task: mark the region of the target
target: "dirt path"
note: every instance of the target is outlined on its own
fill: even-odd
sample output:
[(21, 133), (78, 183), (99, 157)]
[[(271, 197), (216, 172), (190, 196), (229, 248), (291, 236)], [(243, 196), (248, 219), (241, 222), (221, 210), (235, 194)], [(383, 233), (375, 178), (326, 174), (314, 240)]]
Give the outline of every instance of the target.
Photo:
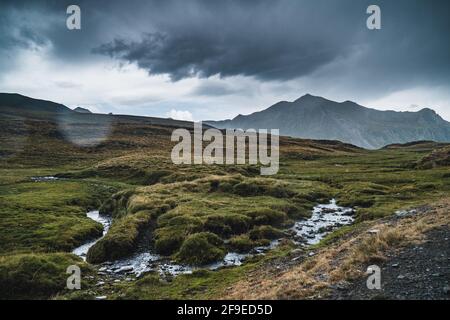
[(414, 245), (408, 246), (395, 253), (387, 254), (388, 260), (378, 266), (381, 268), (381, 290), (368, 290), (366, 283), (366, 279), (362, 279), (345, 287), (338, 288), (333, 292), (329, 298), (334, 299), (418, 299), (422, 300), (427, 299), (450, 299), (450, 228), (447, 226), (432, 230), (426, 233), (426, 238), (425, 242), (419, 245)]

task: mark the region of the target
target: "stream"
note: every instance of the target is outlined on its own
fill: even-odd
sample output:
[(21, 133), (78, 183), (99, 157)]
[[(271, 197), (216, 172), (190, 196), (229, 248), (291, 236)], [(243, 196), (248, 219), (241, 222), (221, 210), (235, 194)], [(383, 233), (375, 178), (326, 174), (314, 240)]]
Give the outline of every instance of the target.
[(96, 239), (88, 242), (78, 247), (71, 252), (79, 256), (84, 260), (86, 260), (86, 257), (88, 250), (108, 232), (112, 221), (112, 218), (109, 216), (101, 215), (100, 216), (99, 211), (95, 210), (96, 211), (91, 211), (87, 212), (87, 217), (93, 220), (102, 224), (103, 228), (103, 232), (102, 237)]
[[(355, 211), (351, 208), (341, 207), (336, 204), (336, 200), (332, 199), (328, 204), (321, 204), (314, 206), (311, 218), (296, 221), (292, 227), (287, 231), (297, 245), (306, 247), (307, 246), (319, 243), (326, 235), (343, 226), (348, 225), (354, 222), (353, 215)], [(191, 273), (197, 268), (189, 266), (177, 264), (166, 257), (161, 256), (152, 251), (148, 249), (139, 249), (135, 254), (130, 257), (101, 264), (99, 270), (99, 275), (112, 275), (116, 277), (126, 274), (138, 277), (147, 272), (156, 271), (163, 275), (170, 275), (174, 276), (180, 274)], [(254, 248), (250, 253), (242, 254), (234, 252), (227, 253), (223, 260), (212, 264), (201, 267), (213, 270), (228, 266), (239, 266), (248, 258), (254, 255), (262, 254), (278, 245), (280, 240), (274, 240), (267, 246)], [(87, 217), (102, 224), (103, 226), (103, 237), (107, 233), (111, 224), (112, 220), (111, 216), (100, 215), (98, 211), (91, 211), (87, 213)], [(85, 260), (88, 251), (99, 239), (90, 241), (71, 251)]]

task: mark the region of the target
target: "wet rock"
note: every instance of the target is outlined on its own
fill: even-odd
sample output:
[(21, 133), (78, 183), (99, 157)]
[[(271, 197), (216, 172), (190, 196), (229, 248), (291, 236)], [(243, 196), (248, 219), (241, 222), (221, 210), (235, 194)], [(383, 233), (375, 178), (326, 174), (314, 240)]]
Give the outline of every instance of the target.
[(96, 286), (101, 286), (105, 285), (105, 282), (104, 281), (100, 281), (98, 282), (97, 282)]
[(344, 216), (352, 216), (356, 213), (355, 212), (354, 210), (349, 210), (345, 211), (341, 214)]
[(293, 237), (294, 241), (301, 243), (305, 243), (306, 241), (306, 240), (303, 236), (299, 235), (297, 235)]
[(293, 229), (289, 230), (288, 230), (285, 232), (288, 237), (290, 236), (295, 237), (296, 233), (295, 230), (291, 230)]
[(397, 279), (401, 280), (406, 278), (406, 276), (405, 275), (401, 275), (401, 274), (397, 276)]
[(116, 273), (122, 273), (129, 272), (133, 271), (134, 267), (132, 266), (124, 266), (119, 268), (114, 271)]
[(450, 286), (446, 286), (443, 288), (443, 292), (448, 295), (450, 295)]
[(393, 268), (398, 268), (399, 266), (399, 264), (397, 263), (395, 263), (391, 265)]
[(332, 225), (328, 225), (330, 226), (325, 226), (321, 227), (318, 229), (318, 233), (323, 233), (332, 231), (334, 228), (334, 226)]
[(400, 210), (395, 212), (395, 214), (396, 216), (401, 218), (411, 216), (416, 214), (419, 212), (415, 209), (411, 209), (413, 210)]
[(381, 231), (378, 229), (371, 229), (367, 231), (367, 233), (372, 234), (377, 234)]
[(432, 276), (434, 277), (438, 277), (441, 275), (438, 273), (433, 273)]
[(95, 300), (106, 300), (107, 298), (107, 296), (97, 296), (96, 295)]

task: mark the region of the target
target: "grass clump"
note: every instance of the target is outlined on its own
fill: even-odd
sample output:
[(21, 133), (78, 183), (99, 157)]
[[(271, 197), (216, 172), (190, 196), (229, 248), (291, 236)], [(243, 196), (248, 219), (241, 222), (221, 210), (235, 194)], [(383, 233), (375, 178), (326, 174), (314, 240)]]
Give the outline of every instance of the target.
[(249, 238), (252, 240), (272, 239), (276, 239), (281, 237), (285, 234), (280, 230), (278, 229), (268, 225), (260, 225), (262, 226), (257, 226), (250, 230), (249, 234)]
[(271, 196), (277, 198), (284, 198), (293, 197), (296, 193), (288, 188), (287, 184), (286, 184), (274, 179), (266, 179), (254, 178), (252, 179), (247, 179), (241, 182), (234, 185), (232, 189), (232, 192), (238, 195), (245, 197), (263, 195)]
[(227, 245), (230, 250), (234, 252), (242, 253), (246, 253), (250, 251), (254, 248), (260, 246), (266, 246), (270, 244), (270, 240), (267, 239), (251, 240), (248, 234), (243, 234), (241, 235), (235, 236), (229, 239)]
[(70, 265), (78, 265), (81, 269), (82, 275), (84, 276), (92, 271), (81, 259), (73, 255), (66, 253), (44, 253), (42, 254), (21, 254), (4, 256), (0, 257), (0, 299), (24, 299), (33, 298), (31, 299), (45, 298), (63, 291), (66, 289), (66, 282), (69, 275), (65, 272)]
[(154, 235), (155, 241), (155, 249), (159, 254), (166, 255), (171, 255), (177, 252), (180, 248), (185, 238), (190, 234), (202, 231), (203, 229), (203, 223), (200, 218), (187, 215), (173, 215), (169, 213), (163, 215), (158, 218), (158, 227), (155, 231)]
[(223, 247), (223, 241), (216, 235), (212, 233), (208, 232), (202, 232), (200, 233), (192, 234), (184, 241), (178, 253), (177, 258), (181, 263), (185, 263), (191, 265), (202, 265), (210, 263), (217, 261), (221, 259), (225, 256), (225, 251)]
[(233, 234), (240, 234), (248, 231), (250, 227), (252, 219), (244, 215), (240, 214), (216, 214), (207, 216), (204, 225), (204, 229), (218, 235), (227, 237)]
[(252, 219), (252, 223), (255, 225), (267, 225), (280, 226), (284, 224), (288, 218), (286, 213), (281, 211), (270, 209), (266, 208), (268, 209), (261, 209), (249, 212), (246, 214)]
[(145, 229), (150, 227), (151, 221), (151, 216), (147, 211), (142, 211), (135, 214), (124, 217), (120, 219), (112, 225), (109, 231), (105, 237), (101, 239), (89, 249), (87, 256), (87, 261), (91, 263), (101, 263), (110, 260), (114, 260), (131, 255), (134, 251), (137, 245), (139, 239)]

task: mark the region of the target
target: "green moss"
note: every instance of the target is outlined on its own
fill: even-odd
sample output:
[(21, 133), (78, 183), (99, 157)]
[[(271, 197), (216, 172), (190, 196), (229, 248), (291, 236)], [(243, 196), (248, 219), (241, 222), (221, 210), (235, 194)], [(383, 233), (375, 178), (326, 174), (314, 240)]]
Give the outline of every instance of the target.
[[(168, 232), (164, 229), (165, 233), (164, 236), (157, 236), (157, 238), (155, 242), (155, 249), (157, 253), (164, 255), (171, 255), (179, 250), (183, 242), (185, 237), (184, 236), (179, 234), (176, 230), (173, 230), (173, 232)], [(162, 230), (158, 230), (159, 233)]]
[(255, 241), (250, 239), (248, 235), (244, 234), (245, 235), (240, 235), (230, 238), (229, 242), (227, 244), (231, 251), (237, 252), (240, 253), (246, 253), (250, 251), (255, 247), (260, 246), (268, 245), (271, 241), (263, 241), (267, 239), (262, 239)]
[[(45, 298), (66, 290), (66, 283), (69, 276), (66, 272), (68, 267), (75, 264), (81, 268), (82, 275), (82, 279), (93, 272), (83, 261), (74, 255), (62, 253), (52, 253), (50, 254), (25, 254), (11, 255), (0, 257), (0, 299), (30, 299)], [(82, 288), (87, 284), (82, 282)]]
[(265, 193), (264, 192), (264, 188), (255, 184), (253, 184), (249, 182), (241, 182), (243, 183), (236, 184), (233, 188), (233, 192), (238, 195), (243, 196), (254, 196)]
[(205, 217), (204, 228), (206, 230), (219, 235), (227, 237), (233, 234), (240, 234), (248, 231), (250, 227), (251, 223), (251, 219), (245, 215), (237, 214), (216, 214), (214, 215), (210, 215)]
[(101, 239), (89, 249), (87, 256), (87, 261), (91, 263), (99, 263), (114, 260), (132, 255), (138, 243), (138, 241), (145, 229), (150, 227), (151, 221), (151, 216), (147, 211), (142, 211), (135, 214), (126, 216), (114, 222), (106, 236)]
[(171, 255), (177, 252), (184, 240), (188, 235), (196, 232), (200, 232), (203, 228), (203, 222), (199, 218), (186, 215), (175, 215), (168, 214), (161, 216), (158, 220), (158, 227), (155, 232), (155, 249), (157, 253), (164, 255)]
[(111, 190), (106, 186), (98, 183), (66, 181), (42, 182), (30, 182), (26, 179), (12, 185), (0, 183), (0, 196), (2, 205), (0, 207), (0, 253), (14, 252), (44, 252), (69, 251), (90, 239), (102, 236), (102, 226), (86, 217), (86, 212), (96, 207), (99, 203)]
[(223, 247), (223, 241), (219, 237), (212, 233), (206, 232), (202, 232), (191, 235), (184, 241), (177, 255), (177, 258), (180, 262), (192, 265), (202, 265), (214, 262), (221, 259), (225, 256), (225, 251)]
[(259, 210), (248, 212), (247, 215), (252, 218), (252, 220), (253, 224), (258, 225), (269, 225), (280, 226), (284, 224), (282, 223), (285, 223), (287, 219), (287, 214), (281, 211), (279, 211), (271, 209), (259, 209)]
[(110, 215), (114, 217), (120, 217), (126, 215), (128, 211), (128, 202), (130, 198), (134, 193), (134, 189), (127, 189), (129, 190), (124, 190), (114, 194), (103, 203), (99, 210), (100, 214)]
[(271, 226), (267, 225), (260, 225), (262, 226), (257, 226), (250, 230), (249, 234), (249, 238), (252, 240), (270, 239), (274, 239), (281, 238), (284, 234), (282, 231)]

